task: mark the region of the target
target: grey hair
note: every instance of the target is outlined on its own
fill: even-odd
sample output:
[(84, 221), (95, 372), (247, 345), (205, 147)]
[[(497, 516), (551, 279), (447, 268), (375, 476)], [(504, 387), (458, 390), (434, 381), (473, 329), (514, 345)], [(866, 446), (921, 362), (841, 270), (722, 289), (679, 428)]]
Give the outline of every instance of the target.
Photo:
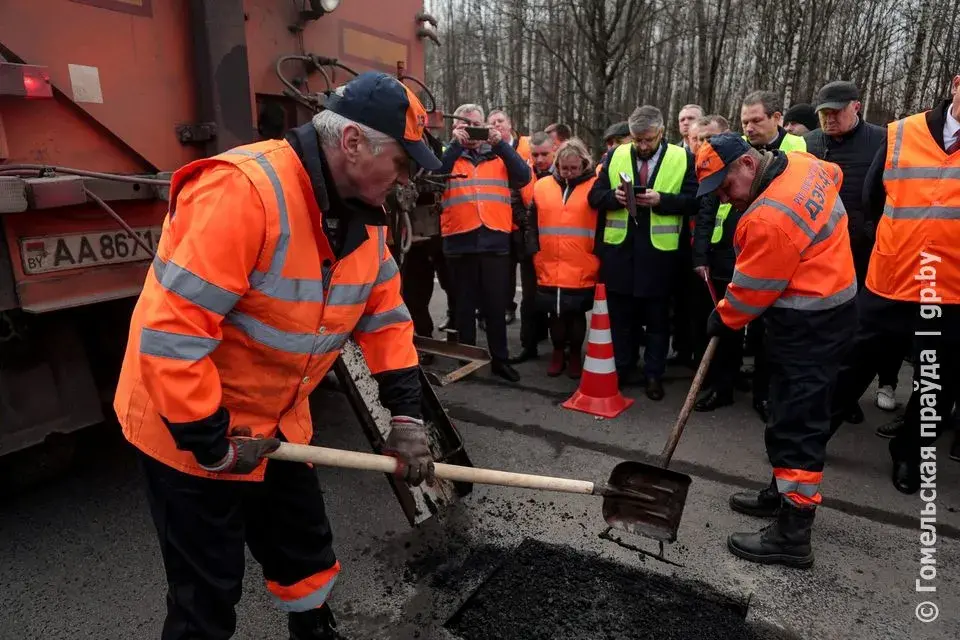
[(562, 143), (555, 155), (554, 165), (559, 168), (561, 158), (569, 156), (576, 156), (582, 161), (585, 171), (593, 165), (593, 159), (587, 147), (579, 138), (573, 137)]
[(480, 105), (472, 103), (467, 103), (459, 105), (454, 112), (453, 116), (463, 116), (468, 113), (472, 113), (476, 112), (480, 114), (480, 119), (485, 121), (484, 109)]
[(531, 134), (529, 141), (530, 146), (539, 146), (553, 141), (546, 132), (538, 131)]
[(765, 114), (769, 117), (778, 112), (782, 112), (782, 99), (775, 93), (771, 91), (760, 90), (749, 93), (743, 100), (742, 106), (750, 106), (758, 104), (762, 104), (764, 109)]
[(690, 103), (692, 104), (687, 104), (682, 107), (680, 111), (682, 112), (684, 110), (691, 109), (695, 109), (699, 111), (701, 115), (702, 116), (704, 112), (703, 108), (699, 105)]
[(644, 105), (639, 107), (632, 112), (628, 119), (628, 125), (631, 135), (638, 135), (643, 132), (652, 129), (661, 129), (665, 126), (662, 114), (658, 108), (648, 105)]
[(728, 121), (724, 116), (717, 114), (710, 114), (699, 118), (696, 122), (698, 126), (703, 127), (708, 126), (715, 123), (722, 132), (726, 132), (730, 131), (730, 126)]
[(339, 145), (346, 128), (351, 125), (357, 127), (367, 139), (371, 147), (372, 155), (378, 155), (389, 142), (393, 141), (392, 137), (370, 127), (349, 119), (330, 110), (323, 110), (315, 115), (312, 120), (312, 124), (317, 133), (319, 139), (322, 146), (330, 147)]

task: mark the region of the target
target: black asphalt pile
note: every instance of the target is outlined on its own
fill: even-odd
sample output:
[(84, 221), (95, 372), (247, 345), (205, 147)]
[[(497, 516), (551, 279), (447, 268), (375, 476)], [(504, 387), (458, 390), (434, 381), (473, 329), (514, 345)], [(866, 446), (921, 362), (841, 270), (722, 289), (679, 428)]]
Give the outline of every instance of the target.
[(613, 562), (598, 556), (585, 554), (568, 547), (556, 546), (527, 539), (504, 561), (447, 622), (446, 627), (466, 640), (768, 640), (774, 636), (753, 628), (745, 622), (746, 605), (729, 599), (701, 584), (686, 582)]

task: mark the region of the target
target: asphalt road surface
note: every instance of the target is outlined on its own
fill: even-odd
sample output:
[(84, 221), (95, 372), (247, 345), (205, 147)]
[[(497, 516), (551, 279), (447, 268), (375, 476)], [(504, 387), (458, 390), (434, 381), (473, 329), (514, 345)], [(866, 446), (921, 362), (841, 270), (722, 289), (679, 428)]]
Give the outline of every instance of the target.
[[(954, 639), (960, 637), (960, 466), (947, 458), (951, 434), (939, 441), (936, 527), (934, 592), (916, 593), (920, 569), (920, 496), (902, 496), (890, 486), (886, 442), (874, 436), (874, 426), (890, 418), (872, 406), (872, 389), (863, 399), (867, 423), (845, 426), (831, 444), (814, 535), (816, 562), (810, 572), (754, 565), (731, 556), (725, 548), (728, 533), (762, 528), (764, 521), (730, 512), (726, 500), (733, 491), (763, 486), (771, 476), (763, 447), (763, 427), (750, 408), (749, 396), (740, 393), (734, 406), (709, 414), (694, 414), (671, 466), (694, 477), (677, 541), (657, 560), (657, 543), (624, 534), (600, 537), (606, 528), (597, 498), (478, 486), (459, 505), (415, 531), (409, 527), (383, 475), (320, 469), (343, 571), (331, 603), (347, 636), (355, 639), (468, 638), (518, 638), (517, 629), (539, 629), (525, 638), (713, 638), (730, 620), (710, 611), (734, 611), (755, 637), (816, 639)], [(114, 426), (105, 425), (81, 435), (75, 464), (44, 484), (21, 488), (7, 481), (0, 495), (0, 638), (57, 640), (158, 638), (165, 607), (162, 568), (134, 457)], [(577, 387), (573, 380), (545, 377), (545, 358), (519, 366), (523, 378), (517, 386), (494, 379), (484, 370), (438, 391), (475, 465), (602, 481), (617, 462), (627, 459), (651, 460), (660, 450), (693, 374), (684, 368), (669, 371), (664, 402), (652, 403), (635, 389), (636, 405), (615, 420), (599, 420), (557, 406)], [(249, 558), (237, 639), (286, 638), (284, 617), (269, 605), (257, 565)], [(313, 398), (315, 424), (322, 445), (363, 450), (369, 449), (343, 395), (322, 389)], [(527, 581), (496, 571), (516, 564), (515, 550), (526, 540), (560, 549), (553, 567), (533, 566)], [(656, 602), (629, 610), (634, 632), (623, 632), (622, 599), (608, 594), (616, 580), (644, 582), (626, 590)], [(918, 604), (935, 603), (940, 616), (932, 622), (918, 622)], [(905, 402), (910, 368), (905, 367), (898, 396)], [(441, 294), (434, 298), (434, 316), (441, 319), (445, 304)], [(518, 323), (510, 326), (511, 348), (518, 349)], [(9, 474), (14, 463), (0, 458), (0, 471)], [(472, 618), (485, 628), (463, 630)], [(594, 609), (609, 604), (609, 616)]]

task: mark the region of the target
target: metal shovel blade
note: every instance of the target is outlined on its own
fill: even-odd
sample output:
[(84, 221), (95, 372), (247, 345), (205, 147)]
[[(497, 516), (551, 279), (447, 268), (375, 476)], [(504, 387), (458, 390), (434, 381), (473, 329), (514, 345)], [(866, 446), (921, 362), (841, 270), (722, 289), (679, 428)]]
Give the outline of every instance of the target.
[(669, 543), (675, 542), (691, 480), (688, 475), (653, 465), (632, 461), (618, 463), (613, 470), (606, 486), (602, 492), (603, 498), (602, 515), (609, 526)]

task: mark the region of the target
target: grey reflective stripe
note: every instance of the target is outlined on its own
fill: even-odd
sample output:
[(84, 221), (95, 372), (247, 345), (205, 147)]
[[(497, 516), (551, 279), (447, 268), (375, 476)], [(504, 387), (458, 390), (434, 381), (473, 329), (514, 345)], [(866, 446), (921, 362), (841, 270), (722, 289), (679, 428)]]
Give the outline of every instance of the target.
[(215, 339), (162, 331), (142, 327), (140, 338), (140, 352), (147, 355), (190, 361), (197, 361), (207, 356), (215, 350), (221, 341)]
[(539, 227), (539, 236), (572, 236), (594, 238), (596, 230), (573, 227)]
[(446, 199), (442, 203), (442, 207), (449, 207), (461, 204), (485, 201), (502, 203), (507, 204), (511, 203), (510, 197), (506, 195), (482, 193), (483, 194), (470, 194), (458, 196)]
[(399, 271), (398, 265), (392, 256), (381, 262), (377, 277), (373, 285), (377, 286), (393, 278)]
[(809, 246), (814, 246), (826, 240), (831, 236), (836, 225), (846, 214), (845, 208), (839, 197), (838, 197), (827, 221), (817, 234)]
[(507, 180), (497, 179), (459, 179), (448, 181), (447, 186), (448, 189), (455, 189), (465, 187), (477, 187), (482, 186), (501, 187), (509, 190), (509, 183)]
[(819, 492), (819, 484), (811, 483), (804, 483), (780, 479), (776, 480), (778, 490), (781, 494), (790, 493), (796, 493), (805, 497), (812, 498), (816, 496)]
[(677, 223), (679, 224), (673, 225), (651, 225), (651, 234), (676, 234), (680, 232), (681, 228), (681, 224)]
[(779, 292), (784, 290), (788, 284), (788, 280), (763, 278), (756, 278), (745, 274), (739, 271), (735, 270), (731, 281), (732, 283), (747, 289), (763, 291), (770, 291)]
[(372, 282), (367, 284), (336, 284), (331, 286), (327, 298), (327, 305), (348, 305), (365, 304), (370, 295), (373, 286)]
[(807, 236), (809, 240), (813, 241), (816, 235), (810, 226), (791, 208), (777, 201), (768, 199), (762, 199), (758, 204), (766, 205), (776, 209), (784, 213), (793, 220), (793, 221)]
[(321, 334), (288, 332), (278, 329), (237, 311), (233, 311), (227, 317), (227, 321), (255, 341), (265, 346), (281, 351), (298, 354), (321, 354), (334, 352), (339, 350), (347, 340), (349, 334), (335, 333), (327, 333)]
[(274, 602), (281, 611), (290, 612), (303, 612), (310, 611), (323, 605), (327, 599), (337, 579), (337, 575), (334, 575), (327, 583), (312, 593), (295, 600), (284, 600), (271, 593)]
[(765, 307), (756, 307), (745, 303), (738, 299), (732, 292), (728, 290), (724, 298), (733, 308), (742, 313), (752, 316), (759, 316), (765, 309)]
[(270, 297), (293, 302), (323, 302), (323, 280), (287, 278), (278, 275), (254, 271), (250, 276), (249, 280), (252, 287)]
[(937, 206), (915, 207), (893, 207), (889, 203), (885, 205), (883, 215), (892, 219), (934, 219), (953, 220), (960, 219), (960, 206)]
[(893, 156), (891, 160), (891, 164), (893, 168), (898, 168), (899, 156), (901, 151), (904, 132), (904, 120), (901, 120), (896, 123), (897, 130), (893, 152)]
[[(256, 153), (243, 149), (233, 149), (223, 153), (253, 158), (266, 174), (274, 190), (277, 200), (279, 216), (280, 232), (271, 262), (269, 273), (279, 275), (284, 265), (289, 244), (290, 230), (287, 206), (281, 182), (270, 162), (261, 154)], [(269, 291), (262, 291), (270, 295), (274, 295)]]
[(620, 228), (627, 228), (627, 219), (611, 219), (608, 214), (607, 220), (606, 218), (605, 228), (617, 229)]
[(393, 324), (404, 322), (411, 321), (411, 317), (405, 304), (403, 303), (394, 308), (389, 310), (369, 315), (365, 314), (356, 325), (355, 330), (361, 332), (372, 332)]
[(155, 276), (163, 287), (196, 305), (207, 310), (220, 315), (226, 315), (240, 299), (240, 295), (236, 294), (207, 281), (172, 261), (164, 262), (159, 256), (155, 256), (153, 263)]
[(956, 167), (911, 167), (907, 168), (888, 169), (883, 172), (883, 180), (916, 179), (960, 179), (960, 168)]
[(780, 297), (774, 304), (774, 307), (806, 311), (812, 311), (832, 309), (841, 305), (855, 298), (857, 291), (857, 284), (855, 279), (853, 282), (842, 290), (836, 293), (825, 297), (796, 295)]

